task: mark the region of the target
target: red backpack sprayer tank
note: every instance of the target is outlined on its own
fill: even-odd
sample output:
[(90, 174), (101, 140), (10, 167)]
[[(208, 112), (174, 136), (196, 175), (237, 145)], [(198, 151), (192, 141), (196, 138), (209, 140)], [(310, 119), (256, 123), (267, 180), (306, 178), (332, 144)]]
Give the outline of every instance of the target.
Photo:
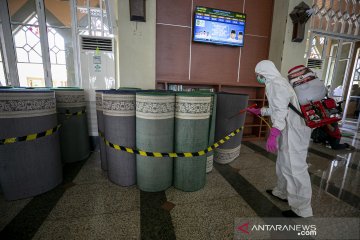
[(324, 85), (312, 70), (302, 65), (297, 66), (288, 71), (288, 78), (290, 83), (294, 89), (299, 101), (301, 112), (301, 114), (293, 105), (289, 105), (289, 107), (302, 117), (303, 117), (308, 127), (312, 128), (316, 128), (324, 125), (333, 123), (341, 120), (340, 115), (342, 111), (340, 103), (336, 103), (334, 99), (327, 97), (327, 91)]

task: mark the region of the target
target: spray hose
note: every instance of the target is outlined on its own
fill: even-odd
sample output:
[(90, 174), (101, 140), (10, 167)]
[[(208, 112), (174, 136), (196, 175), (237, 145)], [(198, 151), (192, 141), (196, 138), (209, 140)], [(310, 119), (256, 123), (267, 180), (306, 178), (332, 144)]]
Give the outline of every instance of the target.
[[(258, 104), (253, 104), (251, 105), (246, 108), (239, 111), (239, 112), (232, 116), (227, 119), (229, 120), (234, 117), (247, 111), (247, 109), (256, 107), (257, 105)], [(265, 118), (259, 115), (251, 113), (261, 119), (268, 127), (270, 129), (272, 128), (268, 122)]]

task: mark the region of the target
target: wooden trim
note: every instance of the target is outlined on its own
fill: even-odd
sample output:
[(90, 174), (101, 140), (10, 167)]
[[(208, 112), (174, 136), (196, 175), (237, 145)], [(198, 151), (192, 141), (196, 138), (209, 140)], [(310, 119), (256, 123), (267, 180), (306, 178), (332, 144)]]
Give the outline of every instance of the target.
[(165, 80), (160, 79), (156, 80), (156, 83), (168, 84), (172, 84), (191, 85), (200, 85), (204, 86), (206, 85), (217, 86), (236, 87), (241, 87), (260, 88), (265, 88), (265, 86), (261, 85), (240, 84), (233, 84), (225, 82), (216, 82), (218, 83), (210, 82), (201, 82), (197, 81), (181, 80)]
[(264, 137), (249, 137), (243, 136), (242, 141), (256, 141), (263, 140), (266, 138)]
[(267, 99), (263, 100), (265, 99), (248, 99), (248, 101), (267, 101)]

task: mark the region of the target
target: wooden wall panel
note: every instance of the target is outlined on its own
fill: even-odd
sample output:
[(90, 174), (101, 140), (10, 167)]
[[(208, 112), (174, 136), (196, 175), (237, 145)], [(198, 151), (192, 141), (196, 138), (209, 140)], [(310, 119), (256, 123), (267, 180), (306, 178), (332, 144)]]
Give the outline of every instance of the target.
[(268, 46), (270, 41), (268, 37), (259, 37), (249, 36), (245, 34), (244, 43), (247, 47), (242, 48), (240, 68), (239, 81), (240, 84), (244, 84), (257, 86), (259, 85), (256, 80), (255, 75), (255, 66), (259, 61), (264, 60), (268, 58)]
[(221, 82), (229, 82), (236, 83), (237, 79), (238, 64), (239, 54), (239, 48), (226, 46), (214, 45), (210, 45), (198, 43), (192, 43), (192, 49), (191, 70), (190, 81)]
[[(259, 86), (255, 79), (254, 69), (257, 62), (268, 58), (273, 8), (273, 0), (173, 0), (157, 0), (157, 17), (156, 80), (165, 80), (170, 78), (179, 82), (203, 83), (245, 85)], [(191, 20), (193, 13), (193, 9), (197, 6), (201, 6), (239, 12), (244, 12), (247, 16), (244, 44), (244, 48), (225, 46), (220, 46), (203, 43), (195, 43), (191, 41), (192, 37)]]
[(191, 27), (191, 17), (192, 13), (191, 10), (192, 4), (192, 0), (157, 0), (156, 18), (156, 22), (159, 23), (171, 24), (176, 25), (187, 26)]
[(243, 12), (243, 8), (244, 0), (220, 0), (222, 1), (216, 0), (194, 0), (193, 3), (193, 8), (194, 10), (196, 6), (200, 6), (218, 9), (231, 11), (238, 12)]
[(272, 20), (273, 6), (273, 0), (253, 0), (251, 1), (246, 1), (245, 6), (245, 12), (247, 15), (245, 32), (245, 36), (247, 34), (263, 36), (269, 36), (271, 33)]
[(162, 25), (158, 25), (156, 35), (157, 35), (156, 48), (156, 70), (157, 80), (188, 80), (189, 76), (190, 43), (189, 45), (190, 39), (189, 38), (191, 29), (189, 28), (178, 27), (176, 28), (170, 26)]

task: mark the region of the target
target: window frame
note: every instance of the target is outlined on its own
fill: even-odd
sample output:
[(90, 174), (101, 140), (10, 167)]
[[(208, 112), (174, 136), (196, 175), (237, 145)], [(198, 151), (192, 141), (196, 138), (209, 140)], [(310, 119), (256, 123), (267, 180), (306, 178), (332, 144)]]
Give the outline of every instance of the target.
[[(12, 29), (12, 24), (27, 25), (24, 23), (12, 22), (10, 16), (8, 8), (8, 2), (11, 0), (0, 0), (0, 38), (5, 75), (6, 85), (20, 86), (19, 76), (17, 64), (18, 63)], [(57, 27), (55, 26), (47, 26), (45, 10), (45, 0), (33, 0), (36, 6), (36, 12), (39, 22), (40, 39), (42, 58), (44, 71), (45, 87), (53, 87), (49, 44), (47, 32), (48, 27)], [(69, 1), (71, 12), (71, 23), (72, 43), (74, 63), (75, 80), (74, 81), (75, 86), (80, 86), (81, 81), (80, 64), (80, 54), (79, 35), (80, 29), (78, 28), (77, 9), (78, 9), (77, 0), (71, 0)], [(108, 0), (99, 0), (100, 5), (102, 22), (101, 35), (104, 36), (103, 9), (106, 11), (107, 21), (109, 31), (109, 35), (113, 33), (111, 18), (111, 14), (109, 10), (109, 4)], [(89, 32), (92, 35), (91, 27), (90, 25)], [(89, 0), (87, 0), (87, 7), (89, 7)], [(105, 8), (103, 5), (105, 2)]]

